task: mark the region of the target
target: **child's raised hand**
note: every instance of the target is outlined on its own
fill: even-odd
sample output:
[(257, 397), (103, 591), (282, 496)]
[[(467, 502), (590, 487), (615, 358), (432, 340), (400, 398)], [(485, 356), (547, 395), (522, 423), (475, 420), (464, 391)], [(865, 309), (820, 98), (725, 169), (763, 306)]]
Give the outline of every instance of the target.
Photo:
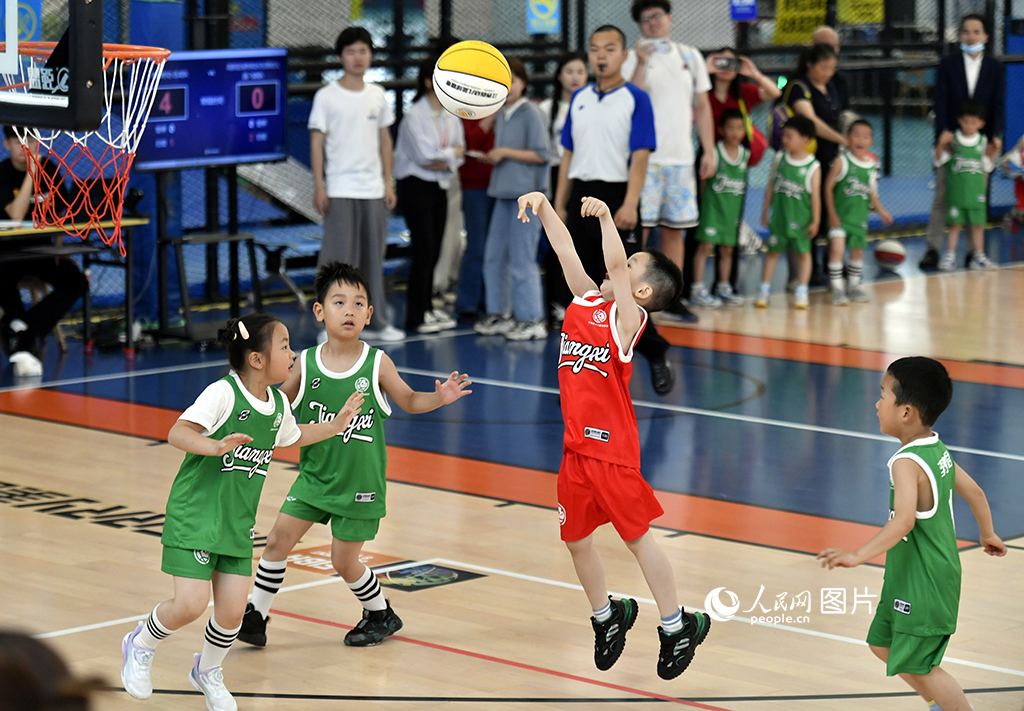
[(342, 432), (348, 427), (354, 417), (360, 413), (364, 399), (362, 392), (354, 391), (347, 400), (345, 404), (332, 421), (337, 432)]
[(460, 374), (456, 371), (450, 374), (444, 383), (435, 379), (435, 392), (441, 400), (442, 405), (446, 405), (452, 403), (466, 395), (471, 394), (471, 390), (465, 389), (472, 384), (468, 374)]
[(233, 433), (218, 441), (214, 440), (216, 447), (214, 456), (222, 456), (232, 451), (239, 446), (252, 442), (253, 438), (247, 434), (241, 433)]
[(533, 215), (537, 215), (541, 207), (547, 200), (546, 196), (542, 193), (538, 192), (530, 192), (518, 198), (518, 204), (519, 210), (516, 218), (525, 223), (530, 223), (529, 215), (527, 211), (531, 209)]
[(850, 568), (858, 566), (861, 562), (855, 552), (844, 549), (828, 548), (821, 551), (816, 557), (820, 562), (822, 567), (832, 569), (837, 567)]
[(981, 536), (980, 543), (987, 555), (1001, 557), (1006, 555), (1007, 549), (1002, 540), (997, 535), (993, 534), (990, 536)]
[(581, 214), (582, 217), (594, 216), (599, 218), (610, 215), (610, 211), (606, 203), (596, 198), (590, 197), (582, 197)]

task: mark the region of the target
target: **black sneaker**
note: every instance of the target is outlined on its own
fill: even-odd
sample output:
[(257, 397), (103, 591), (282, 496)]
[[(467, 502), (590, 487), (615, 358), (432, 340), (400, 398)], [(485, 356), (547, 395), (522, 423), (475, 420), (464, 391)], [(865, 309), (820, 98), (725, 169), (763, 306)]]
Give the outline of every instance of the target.
[(388, 636), (393, 635), (403, 627), (402, 621), (393, 611), (388, 600), (386, 609), (382, 611), (375, 611), (363, 610), (363, 616), (359, 623), (344, 637), (344, 644), (348, 646), (363, 647), (380, 645)]
[(701, 613), (694, 614), (683, 611), (684, 626), (682, 630), (674, 634), (668, 634), (659, 626), (660, 649), (657, 670), (658, 676), (667, 680), (674, 679), (684, 672), (692, 660), (697, 646), (703, 642), (709, 632), (711, 624), (710, 618), (707, 614)]
[(619, 658), (624, 648), (626, 633), (633, 625), (637, 617), (638, 611), (635, 599), (623, 598), (617, 601), (609, 597), (612, 610), (612, 616), (604, 622), (598, 622), (593, 616), (591, 620), (595, 635), (595, 664), (599, 670), (605, 671), (611, 668)]
[(269, 620), (269, 616), (265, 618), (256, 610), (251, 602), (247, 604), (237, 639), (243, 642), (260, 647), (264, 647), (267, 641), (266, 632), (267, 624)]
[(674, 384), (674, 374), (666, 358), (663, 356), (659, 359), (652, 359), (649, 363), (651, 371), (652, 387), (659, 396), (667, 395), (672, 389)]
[(928, 249), (919, 263), (919, 268), (923, 270), (933, 270), (938, 267), (939, 259), (939, 254), (937, 250), (933, 249)]
[(667, 321), (686, 323), (694, 323), (699, 321), (699, 317), (687, 308), (681, 299), (669, 305), (661, 314), (661, 317)]

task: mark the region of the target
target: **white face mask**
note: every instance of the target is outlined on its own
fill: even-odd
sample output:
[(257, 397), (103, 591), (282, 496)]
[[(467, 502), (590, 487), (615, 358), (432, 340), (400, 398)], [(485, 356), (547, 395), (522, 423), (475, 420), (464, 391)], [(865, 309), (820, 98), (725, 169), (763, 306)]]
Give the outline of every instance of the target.
[(985, 44), (983, 43), (978, 43), (971, 45), (961, 42), (960, 49), (964, 52), (972, 55), (976, 55), (984, 50)]

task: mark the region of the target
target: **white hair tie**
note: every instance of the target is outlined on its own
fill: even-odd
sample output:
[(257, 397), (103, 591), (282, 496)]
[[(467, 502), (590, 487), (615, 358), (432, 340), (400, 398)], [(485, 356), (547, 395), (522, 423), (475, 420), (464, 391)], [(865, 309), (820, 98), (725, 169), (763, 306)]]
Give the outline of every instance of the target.
[(249, 340), (249, 334), (243, 322), (240, 319), (237, 324), (238, 329), (239, 333), (244, 340)]

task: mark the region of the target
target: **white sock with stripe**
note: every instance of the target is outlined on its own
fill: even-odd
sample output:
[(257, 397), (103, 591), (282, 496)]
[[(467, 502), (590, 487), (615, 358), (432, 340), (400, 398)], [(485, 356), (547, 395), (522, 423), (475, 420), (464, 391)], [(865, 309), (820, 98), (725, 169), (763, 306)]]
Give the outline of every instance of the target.
[(164, 639), (172, 633), (172, 630), (167, 629), (157, 618), (157, 613), (158, 605), (147, 618), (138, 635), (135, 636), (134, 644), (139, 647), (150, 650), (155, 650), (160, 641)]
[(258, 565), (252, 597), (253, 607), (265, 618), (267, 617), (275, 597), (283, 583), (287, 564), (287, 560), (279, 561), (268, 561), (261, 558)]
[(232, 630), (225, 629), (218, 624), (212, 615), (205, 630), (205, 639), (202, 654), (198, 664), (198, 673), (203, 673), (211, 669), (222, 666), (223, 661), (237, 636), (241, 625)]
[(611, 618), (612, 612), (611, 602), (610, 600), (604, 607), (599, 610), (592, 610), (594, 617), (597, 622), (602, 623)]
[(366, 610), (375, 611), (381, 611), (387, 609), (387, 603), (381, 587), (376, 577), (370, 569), (364, 566), (364, 573), (355, 583), (346, 583)]
[(681, 610), (677, 610), (675, 614), (668, 617), (661, 617), (662, 629), (669, 634), (674, 634), (682, 630), (683, 626), (683, 619)]

